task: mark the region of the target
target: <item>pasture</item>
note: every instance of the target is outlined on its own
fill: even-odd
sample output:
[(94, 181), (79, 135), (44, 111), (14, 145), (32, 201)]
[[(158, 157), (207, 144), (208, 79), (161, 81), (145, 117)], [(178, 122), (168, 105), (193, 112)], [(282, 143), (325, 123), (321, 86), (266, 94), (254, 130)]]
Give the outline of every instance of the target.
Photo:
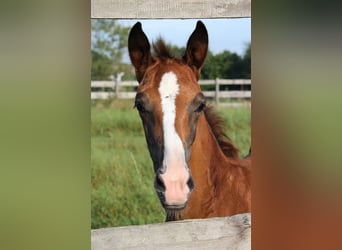
[[(91, 179), (92, 183), (91, 200), (91, 225), (92, 229), (107, 227), (144, 224), (158, 223), (165, 221), (165, 215), (153, 187), (154, 175), (151, 158), (148, 151), (142, 126), (137, 110), (133, 109), (134, 100), (123, 100), (110, 99), (106, 100), (92, 100), (91, 113)], [(217, 111), (226, 122), (226, 131), (231, 140), (240, 150), (240, 156), (247, 155), (250, 145), (250, 108), (216, 107)]]

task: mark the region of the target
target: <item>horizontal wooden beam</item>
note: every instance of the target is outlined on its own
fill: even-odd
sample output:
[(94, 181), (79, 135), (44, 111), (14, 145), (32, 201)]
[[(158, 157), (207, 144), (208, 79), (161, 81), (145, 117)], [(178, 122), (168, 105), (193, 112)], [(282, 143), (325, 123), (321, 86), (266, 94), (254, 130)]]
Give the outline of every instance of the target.
[(206, 80), (199, 80), (198, 84), (199, 83), (201, 85), (217, 85), (215, 84), (222, 85), (251, 85), (251, 79), (215, 79), (211, 80), (210, 79)]
[(235, 216), (218, 218), (190, 220), (147, 225), (110, 228), (99, 229), (91, 231), (91, 250), (128, 249), (134, 250), (149, 249), (239, 249), (251, 249), (251, 214), (240, 214)]
[(128, 19), (176, 19), (180, 18), (185, 19), (196, 18), (234, 18), (251, 17), (251, 0), (199, 0), (201, 1), (195, 0), (91, 0), (91, 18), (105, 18)]
[[(218, 94), (218, 98), (251, 98), (251, 91), (219, 91)], [(217, 95), (215, 91), (202, 91), (205, 97), (216, 97), (216, 95)]]
[[(114, 88), (115, 84), (115, 81), (111, 80), (113, 81), (91, 81), (91, 87), (93, 88), (110, 87)], [(119, 85), (124, 87), (131, 86), (137, 87), (139, 85), (137, 81), (133, 80), (135, 81), (120, 81)]]
[[(215, 84), (224, 85), (251, 85), (251, 79), (216, 79), (209, 80), (211, 79), (207, 80), (199, 80), (199, 84), (202, 85), (217, 85)], [(115, 84), (115, 81), (99, 81), (93, 80), (95, 81), (91, 81), (91, 87), (93, 88), (110, 87), (114, 88)], [(135, 81), (120, 81), (119, 84), (122, 87), (127, 87), (132, 86), (136, 87), (138, 86), (138, 82), (134, 80)]]

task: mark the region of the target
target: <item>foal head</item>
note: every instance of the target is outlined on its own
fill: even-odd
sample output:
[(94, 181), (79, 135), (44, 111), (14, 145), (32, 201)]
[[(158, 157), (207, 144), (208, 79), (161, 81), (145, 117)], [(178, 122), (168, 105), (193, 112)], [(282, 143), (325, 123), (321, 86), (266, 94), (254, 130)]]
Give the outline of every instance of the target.
[(134, 67), (139, 85), (135, 100), (135, 106), (139, 112), (142, 121), (149, 150), (153, 162), (155, 174), (155, 188), (163, 207), (167, 210), (176, 210), (183, 209), (186, 205), (194, 184), (189, 166), (189, 162), (191, 154), (191, 147), (195, 139), (197, 122), (205, 106), (205, 99), (197, 82), (207, 53), (208, 45), (208, 36), (207, 31), (203, 23), (199, 21), (188, 41), (185, 53), (182, 59), (173, 58), (168, 51), (162, 40), (153, 45), (157, 56), (152, 56), (149, 42), (141, 27), (141, 23), (136, 23), (130, 31), (128, 43), (130, 58)]

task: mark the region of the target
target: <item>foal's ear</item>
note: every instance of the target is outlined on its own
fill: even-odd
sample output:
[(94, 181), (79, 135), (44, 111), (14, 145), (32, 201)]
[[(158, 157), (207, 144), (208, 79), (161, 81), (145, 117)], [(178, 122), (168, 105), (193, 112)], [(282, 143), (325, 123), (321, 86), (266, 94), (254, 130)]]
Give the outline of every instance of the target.
[(136, 77), (139, 83), (140, 83), (143, 77), (148, 66), (153, 63), (153, 59), (150, 50), (150, 45), (148, 39), (142, 29), (141, 23), (137, 22), (132, 28), (129, 34), (128, 41), (128, 45), (129, 55), (132, 63), (135, 69), (136, 75)]
[(191, 35), (187, 43), (187, 46), (186, 51), (183, 57), (183, 60), (191, 67), (196, 71), (197, 78), (199, 78), (199, 73), (204, 63), (207, 54), (208, 46), (208, 35), (207, 30), (204, 24), (200, 21), (198, 21), (195, 29)]

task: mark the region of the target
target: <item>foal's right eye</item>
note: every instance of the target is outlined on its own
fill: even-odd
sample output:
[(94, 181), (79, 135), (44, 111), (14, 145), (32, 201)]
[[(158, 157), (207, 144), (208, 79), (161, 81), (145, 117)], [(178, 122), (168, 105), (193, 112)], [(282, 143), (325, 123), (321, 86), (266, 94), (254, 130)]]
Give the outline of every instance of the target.
[(142, 104), (138, 102), (135, 103), (135, 109), (136, 107), (138, 111), (141, 112), (145, 112), (146, 111)]

